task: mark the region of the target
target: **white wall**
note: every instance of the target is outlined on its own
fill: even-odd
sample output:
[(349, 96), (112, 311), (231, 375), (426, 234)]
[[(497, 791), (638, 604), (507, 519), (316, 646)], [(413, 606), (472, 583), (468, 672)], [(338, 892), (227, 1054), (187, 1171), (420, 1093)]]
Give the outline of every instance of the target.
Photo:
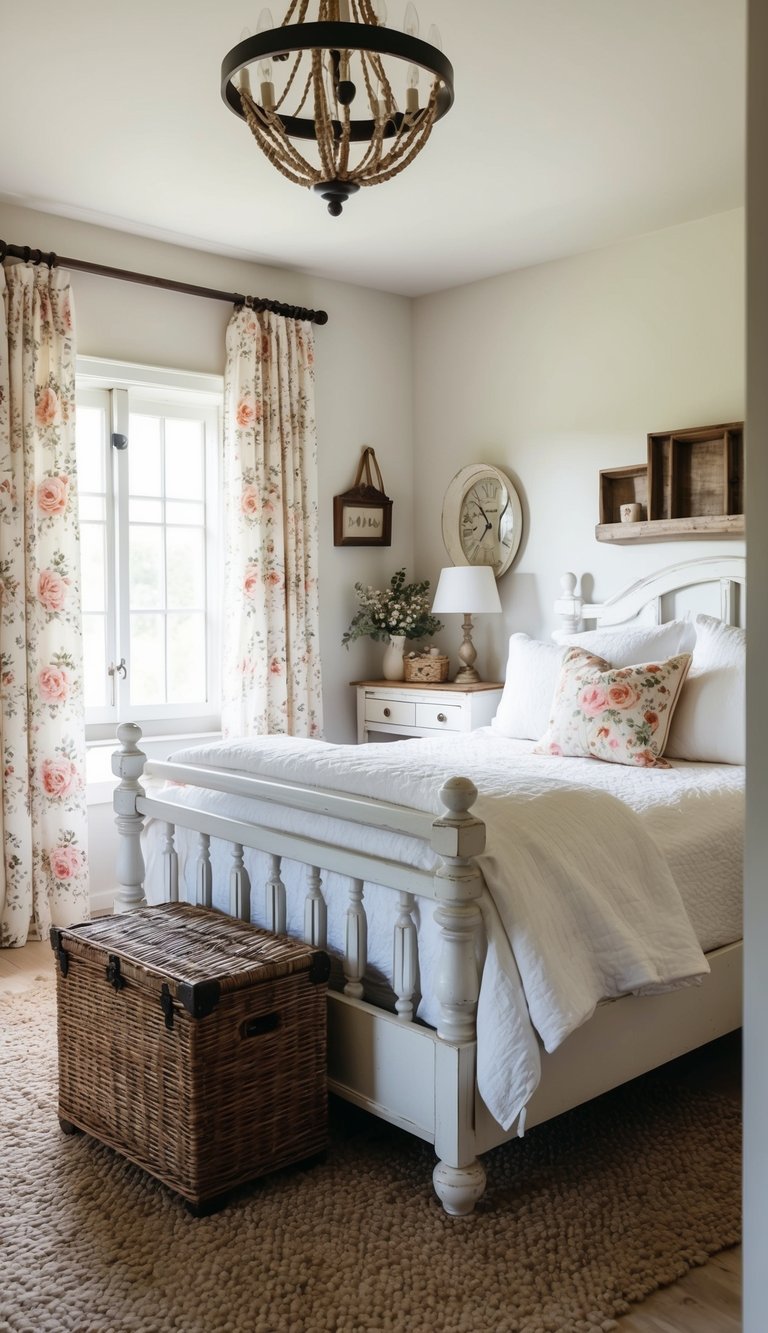
[[(329, 312), (329, 324), (316, 328), (317, 415), (320, 486), (320, 562), (321, 640), (326, 738), (337, 741), (355, 739), (354, 697), (346, 682), (372, 672), (382, 652), (379, 646), (362, 640), (348, 652), (340, 646), (341, 636), (355, 610), (354, 581), (385, 581), (399, 564), (412, 565), (412, 495), (411, 302), (404, 298), (281, 269), (269, 268), (7, 205), (0, 201), (0, 236), (5, 242), (228, 291), (268, 297)], [(223, 373), (225, 328), (232, 308), (226, 304), (73, 272), (79, 353), (199, 372)], [(333, 548), (332, 496), (351, 487), (363, 444), (375, 447), (388, 493), (394, 499), (392, 549)]]
[(748, 658), (748, 753), (745, 930), (746, 972), (745, 997), (745, 1162), (744, 1333), (764, 1333), (768, 1303), (768, 1133), (765, 1126), (768, 1103), (768, 1059), (766, 1053), (766, 1021), (768, 1017), (768, 825), (768, 708), (765, 695), (766, 665), (768, 658), (768, 609), (764, 589), (768, 558), (768, 451), (765, 443), (768, 436), (768, 287), (768, 162), (765, 147), (768, 137), (768, 87), (764, 76), (768, 49), (768, 9), (763, 0), (752, 0), (749, 11), (748, 215), (748, 457), (749, 481), (747, 516), (749, 536), (748, 573), (752, 588), (761, 590), (750, 602)]
[[(598, 516), (598, 470), (645, 461), (648, 432), (744, 419), (744, 214), (737, 211), (630, 240), (623, 244), (422, 298), (415, 302), (415, 558), (422, 577), (435, 578), (447, 559), (440, 534), (441, 498), (451, 477), (467, 463), (485, 461), (504, 468), (520, 488), (526, 533), (514, 567), (498, 584), (505, 616), (478, 622), (479, 667), (488, 679), (502, 677), (505, 639), (514, 628), (545, 637), (555, 627), (552, 606), (564, 570), (592, 576), (587, 593), (601, 599), (653, 567), (719, 550), (718, 543), (680, 542), (629, 547), (598, 544), (593, 535)], [(457, 622), (442, 639), (450, 650), (460, 641)]]

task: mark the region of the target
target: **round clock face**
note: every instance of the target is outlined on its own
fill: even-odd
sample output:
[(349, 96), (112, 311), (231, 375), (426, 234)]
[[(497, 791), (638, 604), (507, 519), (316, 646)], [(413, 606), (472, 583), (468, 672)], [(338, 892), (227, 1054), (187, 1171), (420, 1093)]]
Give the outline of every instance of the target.
[(443, 507), (443, 537), (447, 550), (456, 564), (489, 565), (497, 577), (509, 567), (519, 546), (522, 535), (522, 510), (516, 490), (506, 475), (494, 466), (476, 464), (461, 470), (448, 486)]

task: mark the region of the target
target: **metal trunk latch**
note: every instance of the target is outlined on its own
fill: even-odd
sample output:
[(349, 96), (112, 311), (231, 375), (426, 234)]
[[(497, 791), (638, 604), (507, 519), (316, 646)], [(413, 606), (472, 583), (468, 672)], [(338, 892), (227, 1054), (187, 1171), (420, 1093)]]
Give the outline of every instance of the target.
[(51, 926), (50, 933), (50, 940), (52, 948), (56, 956), (62, 976), (66, 977), (69, 965), (69, 956), (63, 946), (63, 941), (62, 932)]
[(174, 1015), (173, 998), (167, 984), (163, 983), (161, 988), (160, 1005), (164, 1015), (166, 1029), (173, 1030)]
[(119, 957), (115, 955), (109, 955), (106, 969), (106, 976), (107, 980), (113, 987), (117, 991), (125, 987), (126, 983), (125, 979), (121, 974)]

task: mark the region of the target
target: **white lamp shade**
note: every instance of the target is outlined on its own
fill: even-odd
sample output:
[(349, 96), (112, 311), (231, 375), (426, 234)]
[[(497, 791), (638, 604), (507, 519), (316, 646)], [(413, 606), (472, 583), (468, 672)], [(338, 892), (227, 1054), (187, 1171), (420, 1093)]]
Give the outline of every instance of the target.
[(456, 566), (442, 569), (432, 607), (433, 613), (457, 613), (468, 614), (502, 612), (495, 576), (490, 566)]

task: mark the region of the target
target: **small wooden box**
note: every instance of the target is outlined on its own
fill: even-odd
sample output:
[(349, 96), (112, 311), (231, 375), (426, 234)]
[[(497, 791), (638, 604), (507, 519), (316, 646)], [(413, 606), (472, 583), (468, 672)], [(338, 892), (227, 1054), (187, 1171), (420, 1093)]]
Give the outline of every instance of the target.
[(743, 423), (731, 423), (711, 426), (648, 435), (648, 465), (649, 517), (654, 520), (744, 514), (744, 470)]
[(50, 932), (58, 963), (59, 1117), (64, 1131), (83, 1130), (110, 1146), (181, 1194), (194, 1212), (209, 1212), (212, 1202), (237, 1185), (320, 1152), (327, 1145), (326, 995), (329, 961), (325, 952), (263, 931), (211, 910), (176, 902)]
[(626, 503), (639, 503), (641, 507), (641, 519), (648, 518), (648, 469), (646, 463), (600, 471), (600, 498), (599, 511), (601, 524), (619, 523), (621, 506)]

